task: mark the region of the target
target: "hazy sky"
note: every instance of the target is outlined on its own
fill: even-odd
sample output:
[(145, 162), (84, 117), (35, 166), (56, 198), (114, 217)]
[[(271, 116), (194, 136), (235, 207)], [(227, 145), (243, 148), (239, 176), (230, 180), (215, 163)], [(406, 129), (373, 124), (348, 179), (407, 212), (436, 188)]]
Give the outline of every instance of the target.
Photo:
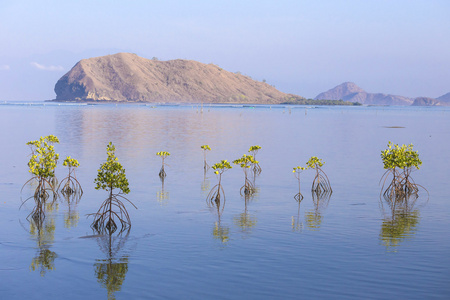
[(216, 64), (228, 71), (239, 71), (258, 80), (265, 79), (281, 91), (311, 98), (345, 81), (352, 81), (368, 92), (381, 92), (413, 97), (421, 96), (438, 97), (450, 91), (450, 0), (334, 0), (220, 1), (161, 1), (72, 0), (68, 1), (0, 0), (0, 100), (46, 100), (55, 98), (54, 85), (80, 59), (122, 52), (132, 52), (147, 58), (157, 57), (161, 60), (181, 58)]

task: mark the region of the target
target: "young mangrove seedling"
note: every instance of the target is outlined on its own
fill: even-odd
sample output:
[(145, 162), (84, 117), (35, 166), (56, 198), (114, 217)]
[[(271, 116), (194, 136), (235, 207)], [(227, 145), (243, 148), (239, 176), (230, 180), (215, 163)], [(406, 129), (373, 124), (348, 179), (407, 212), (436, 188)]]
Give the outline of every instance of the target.
[(303, 199), (304, 198), (302, 194), (301, 195), (300, 182), (300, 175), (303, 171), (307, 169), (307, 167), (303, 167), (297, 166), (298, 167), (294, 167), (293, 170), (294, 175), (297, 179), (298, 181), (299, 191), (294, 197), (296, 201), (301, 202)]
[(207, 151), (211, 151), (211, 149), (209, 145), (202, 145), (201, 148), (203, 150), (204, 162), (204, 168), (205, 174), (208, 169), (209, 169), (209, 165), (207, 163), (206, 159), (206, 155)]
[(251, 154), (256, 162), (257, 163), (253, 163), (253, 171), (255, 176), (260, 174), (262, 171), (261, 167), (260, 166), (258, 161), (256, 161), (256, 154), (257, 154), (259, 149), (261, 149), (262, 148), (258, 145), (255, 145), (250, 147), (248, 152)]
[[(119, 163), (118, 159), (115, 155), (115, 146), (110, 142), (107, 146), (107, 161), (101, 165), (98, 171), (97, 177), (94, 181), (97, 190), (101, 189), (106, 190), (109, 194), (108, 198), (102, 203), (97, 213), (89, 214), (94, 216), (94, 220), (91, 227), (102, 233), (114, 233), (118, 227), (117, 223), (120, 222), (121, 228), (121, 232), (127, 229), (131, 226), (131, 221), (127, 210), (123, 202), (124, 199), (129, 202), (132, 206), (136, 208), (134, 204), (122, 195), (130, 193), (129, 184), (123, 166)], [(118, 189), (117, 193), (114, 191)]]
[(165, 151), (160, 151), (162, 152), (157, 152), (156, 155), (161, 157), (162, 161), (162, 166), (159, 173), (159, 177), (162, 179), (166, 177), (167, 175), (164, 169), (165, 165), (165, 157), (166, 159), (169, 155), (170, 157), (170, 153)]
[(76, 177), (75, 170), (80, 165), (78, 161), (68, 156), (63, 162), (63, 166), (69, 167), (69, 172), (67, 177), (62, 180), (61, 181), (58, 188), (62, 195), (68, 199), (73, 198), (78, 202), (82, 195), (83, 191), (79, 182)]
[[(381, 152), (381, 156), (385, 169), (387, 170), (380, 179), (380, 183), (383, 182), (381, 192), (386, 200), (397, 202), (407, 200), (410, 196), (418, 197), (419, 187), (426, 189), (422, 186), (415, 183), (411, 176), (412, 171), (419, 169), (422, 162), (419, 158), (418, 152), (413, 150), (413, 144), (400, 146), (391, 142), (388, 142), (388, 148), (382, 151)], [(386, 189), (384, 189), (386, 181), (391, 177), (393, 177)]]
[[(231, 164), (226, 160), (221, 160), (221, 162), (217, 163), (212, 166), (212, 168), (217, 176), (218, 178), (218, 184), (215, 185), (211, 190), (208, 195), (206, 200), (209, 207), (210, 206), (216, 207), (219, 209), (221, 206), (223, 211), (225, 204), (225, 195), (224, 190), (221, 183), (222, 175), (225, 171), (232, 168)], [(222, 201), (223, 198), (223, 203)]]
[(312, 186), (312, 192), (314, 192), (317, 194), (321, 195), (325, 193), (332, 193), (332, 190), (331, 185), (327, 176), (323, 170), (321, 168), (324, 164), (324, 162), (320, 159), (315, 156), (312, 156), (306, 163), (307, 167), (316, 170), (316, 174), (313, 181)]
[(24, 203), (33, 197), (36, 205), (28, 217), (31, 216), (37, 221), (45, 219), (45, 204), (51, 193), (53, 194), (53, 201), (56, 199), (57, 195), (54, 184), (55, 170), (59, 156), (60, 155), (55, 152), (53, 144), (59, 142), (58, 138), (52, 134), (48, 136), (42, 137), (38, 140), (28, 142), (27, 145), (29, 145), (31, 150), (31, 157), (28, 163), (29, 171), (34, 176), (26, 182), (22, 187), (23, 191), (24, 186), (33, 181), (37, 181), (37, 186), (34, 195), (25, 200)]
[(248, 196), (253, 194), (257, 191), (256, 190), (254, 186), (248, 178), (248, 170), (253, 166), (259, 163), (256, 161), (252, 155), (248, 155), (244, 154), (242, 157), (233, 161), (233, 164), (238, 165), (242, 168), (244, 173), (245, 179), (244, 184), (240, 189), (240, 194)]

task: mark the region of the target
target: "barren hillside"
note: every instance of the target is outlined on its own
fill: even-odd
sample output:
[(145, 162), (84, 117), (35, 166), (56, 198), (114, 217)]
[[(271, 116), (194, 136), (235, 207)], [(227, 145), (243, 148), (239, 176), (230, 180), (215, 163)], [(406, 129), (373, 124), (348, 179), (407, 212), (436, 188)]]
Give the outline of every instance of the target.
[(151, 102), (180, 103), (275, 103), (280, 103), (293, 96), (281, 92), (268, 84), (253, 80), (247, 76), (226, 71), (213, 64), (205, 64), (190, 60), (178, 60), (163, 61), (146, 59), (130, 53), (120, 53), (111, 55), (81, 60), (66, 74), (56, 83), (55, 90), (57, 96), (55, 100), (68, 101), (100, 101)]

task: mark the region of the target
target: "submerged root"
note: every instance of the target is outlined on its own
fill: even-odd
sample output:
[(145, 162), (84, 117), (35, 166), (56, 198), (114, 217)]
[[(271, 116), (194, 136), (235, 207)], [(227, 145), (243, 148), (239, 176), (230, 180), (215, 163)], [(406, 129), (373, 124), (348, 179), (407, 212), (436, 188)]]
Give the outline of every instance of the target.
[(302, 194), (300, 192), (298, 193), (294, 196), (294, 198), (297, 202), (301, 202), (303, 199), (304, 198)]
[(329, 202), (331, 198), (332, 191), (330, 190), (321, 190), (323, 191), (315, 190), (317, 191), (312, 191), (312, 195), (313, 203), (314, 203), (317, 210), (322, 209), (327, 207)]
[(159, 176), (161, 179), (165, 178), (167, 175), (164, 169), (164, 166), (162, 166), (161, 170), (160, 168)]
[(76, 200), (74, 201), (78, 202), (83, 194), (83, 189), (82, 191), (81, 185), (76, 178), (70, 176), (63, 179), (58, 187), (58, 189), (63, 196), (69, 201)]
[[(399, 173), (392, 170), (387, 170), (383, 175), (379, 183), (383, 182), (382, 187), (380, 194), (380, 198), (382, 197), (388, 204), (392, 206), (396, 206), (410, 203), (414, 202), (418, 199), (419, 195), (420, 187), (424, 190), (429, 194), (427, 189), (420, 185), (415, 183), (413, 179), (409, 175), (405, 177), (404, 173)], [(390, 181), (388, 186), (384, 189), (386, 183), (392, 174), (392, 178)]]
[(253, 183), (246, 178), (245, 180), (245, 184), (240, 188), (240, 192), (241, 196), (248, 196), (253, 195), (256, 191), (256, 189)]
[(223, 210), (225, 206), (225, 195), (224, 190), (221, 184), (219, 183), (212, 188), (207, 197), (206, 200), (208, 207), (214, 207), (221, 211), (223, 211)]
[(120, 224), (120, 228), (121, 226), (120, 232), (122, 232), (130, 227), (131, 227), (131, 222), (130, 217), (126, 208), (122, 201), (123, 200), (127, 201), (136, 208), (136, 207), (131, 201), (124, 197), (118, 194), (112, 195), (104, 201), (97, 212), (98, 213), (90, 214), (87, 216), (94, 215), (94, 220), (91, 227), (101, 233), (114, 233), (118, 228)]
[(324, 172), (319, 169), (317, 172), (312, 184), (312, 188), (311, 186), (312, 191), (321, 194), (325, 192), (330, 194), (331, 196), (332, 190), (331, 185), (328, 178)]

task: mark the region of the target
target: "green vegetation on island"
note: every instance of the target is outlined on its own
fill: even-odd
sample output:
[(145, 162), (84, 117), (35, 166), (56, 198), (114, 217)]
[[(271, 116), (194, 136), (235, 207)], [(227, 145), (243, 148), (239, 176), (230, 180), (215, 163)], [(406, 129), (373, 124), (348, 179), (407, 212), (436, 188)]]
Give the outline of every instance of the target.
[(339, 100), (319, 100), (300, 98), (295, 97), (291, 97), (286, 101), (280, 104), (295, 105), (329, 105), (333, 106), (337, 105), (352, 106), (361, 106), (362, 104), (358, 102), (354, 102)]

